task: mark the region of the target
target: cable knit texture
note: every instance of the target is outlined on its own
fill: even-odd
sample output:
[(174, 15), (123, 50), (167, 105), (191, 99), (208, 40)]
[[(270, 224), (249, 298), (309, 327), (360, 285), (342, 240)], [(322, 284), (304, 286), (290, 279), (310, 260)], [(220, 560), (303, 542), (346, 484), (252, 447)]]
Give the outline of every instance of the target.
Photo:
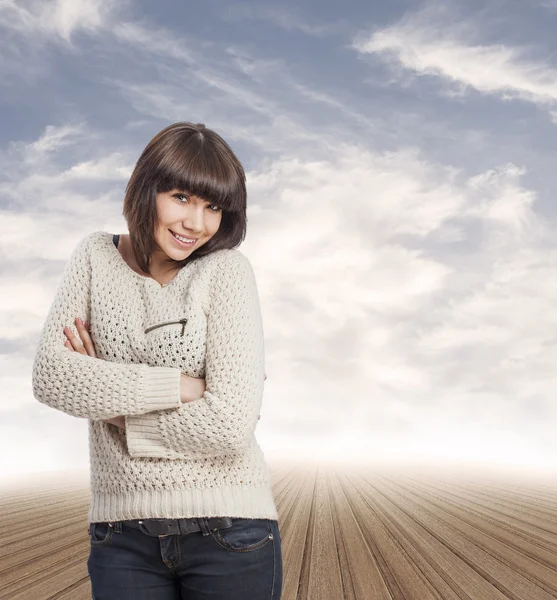
[[(255, 276), (248, 258), (237, 249), (218, 250), (184, 266), (166, 287), (132, 270), (115, 246), (110, 233), (100, 231), (85, 236), (76, 247), (66, 265), (39, 340), (32, 372), (33, 395), (42, 403), (73, 416), (89, 419), (91, 501), (88, 522), (149, 518), (173, 518), (221, 516), (278, 519), (268, 466), (254, 435), (263, 398), (265, 354), (262, 318)], [(83, 355), (65, 347), (64, 327), (70, 327), (79, 338), (75, 317), (88, 321), (97, 357)], [(190, 403), (180, 402), (180, 372), (207, 380), (204, 396)], [(125, 414), (126, 430), (102, 420)]]

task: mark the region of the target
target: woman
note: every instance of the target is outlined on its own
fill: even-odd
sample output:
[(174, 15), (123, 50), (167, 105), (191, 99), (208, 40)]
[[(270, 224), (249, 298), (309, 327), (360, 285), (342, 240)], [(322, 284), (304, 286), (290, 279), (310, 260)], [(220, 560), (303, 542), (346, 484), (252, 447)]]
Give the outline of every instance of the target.
[(236, 600), (279, 599), (282, 591), (282, 563), (281, 540), (269, 469), (254, 435), (262, 400), (265, 362), (262, 319), (256, 282), (250, 261), (236, 248), (246, 235), (246, 191), (244, 170), (225, 140), (202, 124), (180, 122), (163, 129), (149, 143), (137, 162), (126, 189), (123, 211), (130, 234), (119, 236), (100, 231), (84, 236), (71, 255), (44, 326), (33, 366), (33, 392), (39, 401), (68, 414), (89, 419), (91, 502), (88, 516), (90, 540), (88, 568), (94, 598), (148, 600)]

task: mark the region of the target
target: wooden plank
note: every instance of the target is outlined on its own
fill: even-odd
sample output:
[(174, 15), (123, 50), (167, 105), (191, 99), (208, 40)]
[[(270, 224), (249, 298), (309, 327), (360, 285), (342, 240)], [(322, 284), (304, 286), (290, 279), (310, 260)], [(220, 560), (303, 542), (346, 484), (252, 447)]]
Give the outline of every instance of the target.
[[(434, 468), (384, 468), (283, 461), (276, 459), (269, 461), (282, 541), (284, 575), (282, 600), (552, 600), (557, 597), (557, 481), (539, 480), (521, 475), (442, 471)], [(0, 600), (89, 600), (92, 594), (86, 566), (89, 550), (87, 515), (90, 495), (87, 476), (64, 479), (64, 473), (44, 473), (29, 481), (23, 478), (0, 491)]]

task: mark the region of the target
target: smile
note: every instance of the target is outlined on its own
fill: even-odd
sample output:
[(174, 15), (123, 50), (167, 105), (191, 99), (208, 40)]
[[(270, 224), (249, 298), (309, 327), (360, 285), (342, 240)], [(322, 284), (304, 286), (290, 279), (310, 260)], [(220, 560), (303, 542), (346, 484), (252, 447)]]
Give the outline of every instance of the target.
[(179, 236), (173, 232), (174, 231), (169, 230), (172, 235), (173, 239), (177, 242), (177, 244), (184, 248), (190, 248), (195, 244), (197, 240), (196, 239), (190, 240), (187, 238), (180, 236)]

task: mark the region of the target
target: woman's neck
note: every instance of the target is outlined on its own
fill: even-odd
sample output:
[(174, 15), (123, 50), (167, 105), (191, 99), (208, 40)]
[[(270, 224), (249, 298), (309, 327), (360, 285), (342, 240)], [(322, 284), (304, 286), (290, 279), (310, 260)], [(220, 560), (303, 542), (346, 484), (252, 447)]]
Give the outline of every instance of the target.
[(152, 272), (149, 274), (143, 272), (137, 263), (131, 246), (131, 242), (129, 234), (121, 234), (117, 248), (125, 261), (130, 267), (133, 270), (143, 276), (150, 277), (154, 279), (162, 285), (169, 283), (177, 274), (176, 269), (169, 269), (167, 265), (159, 266), (153, 260), (150, 267)]

